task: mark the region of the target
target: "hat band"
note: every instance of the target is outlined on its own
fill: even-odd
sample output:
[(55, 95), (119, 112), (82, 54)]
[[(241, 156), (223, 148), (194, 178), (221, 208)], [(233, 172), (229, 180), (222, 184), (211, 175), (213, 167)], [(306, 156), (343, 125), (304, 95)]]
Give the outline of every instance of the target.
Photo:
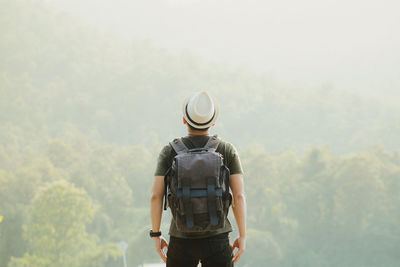
[(185, 108), (185, 112), (187, 116), (187, 117), (191, 123), (192, 122), (194, 124), (201, 126), (207, 125), (208, 124), (214, 119), (215, 115), (215, 110), (214, 108), (214, 113), (211, 119), (208, 121), (204, 123), (198, 123), (192, 120), (190, 116), (187, 111), (188, 104), (186, 104)]

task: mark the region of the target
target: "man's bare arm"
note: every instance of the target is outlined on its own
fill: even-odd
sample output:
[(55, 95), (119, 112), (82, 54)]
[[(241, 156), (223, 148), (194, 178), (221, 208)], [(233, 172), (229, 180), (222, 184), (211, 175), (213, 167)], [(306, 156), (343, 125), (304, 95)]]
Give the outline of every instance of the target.
[(230, 176), (230, 186), (232, 191), (233, 197), (233, 203), (232, 207), (235, 219), (238, 227), (239, 233), (239, 237), (234, 241), (233, 245), (233, 249), (238, 248), (237, 252), (234, 256), (233, 261), (236, 263), (239, 259), (244, 251), (246, 246), (246, 201), (244, 193), (244, 189), (243, 176), (242, 174), (234, 174)]
[[(151, 215), (152, 229), (154, 233), (160, 231), (160, 226), (161, 224), (163, 203), (164, 189), (164, 176), (155, 176), (152, 187), (151, 200), (150, 199), (151, 209)], [(168, 247), (166, 240), (162, 237), (153, 237), (156, 249), (163, 261), (166, 262), (166, 256), (163, 250), (164, 247)]]

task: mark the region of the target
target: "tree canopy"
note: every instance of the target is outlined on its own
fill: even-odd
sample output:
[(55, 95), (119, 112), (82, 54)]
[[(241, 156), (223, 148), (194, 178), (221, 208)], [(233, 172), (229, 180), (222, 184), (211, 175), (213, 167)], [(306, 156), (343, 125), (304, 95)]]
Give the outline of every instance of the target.
[[(98, 266), (113, 267), (122, 265), (121, 253), (116, 244), (122, 240), (128, 242), (127, 258), (129, 267), (160, 260), (148, 235), (150, 226), (149, 201), (152, 179), (158, 153), (164, 144), (177, 136), (185, 135), (185, 129), (181, 122), (181, 101), (191, 91), (206, 89), (220, 101), (221, 115), (214, 129), (224, 138), (238, 147), (245, 173), (245, 188), (248, 205), (248, 248), (237, 266), (398, 266), (400, 243), (400, 137), (399, 106), (353, 94), (327, 83), (314, 87), (277, 81), (274, 77), (220, 64), (206, 62), (188, 53), (172, 53), (145, 41), (128, 42), (110, 33), (98, 32), (70, 15), (54, 11), (41, 1), (19, 0), (0, 0), (0, 159), (0, 266), (18, 267), (65, 266), (77, 267)], [(162, 231), (167, 232), (170, 215), (164, 212)]]

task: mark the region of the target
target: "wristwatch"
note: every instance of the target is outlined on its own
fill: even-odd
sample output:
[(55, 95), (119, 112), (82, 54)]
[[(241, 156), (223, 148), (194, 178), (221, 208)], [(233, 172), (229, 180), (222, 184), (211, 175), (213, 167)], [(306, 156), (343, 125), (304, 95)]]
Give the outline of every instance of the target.
[(161, 231), (157, 232), (153, 232), (151, 229), (149, 234), (151, 238), (152, 237), (156, 237), (161, 236)]

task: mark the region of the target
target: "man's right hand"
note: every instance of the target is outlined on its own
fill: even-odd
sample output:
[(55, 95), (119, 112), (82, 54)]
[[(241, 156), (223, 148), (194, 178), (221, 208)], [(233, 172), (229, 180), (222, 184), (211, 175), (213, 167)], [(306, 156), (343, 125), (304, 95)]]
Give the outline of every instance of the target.
[(168, 249), (168, 244), (165, 238), (161, 236), (157, 237), (153, 237), (154, 245), (155, 243), (156, 250), (164, 262), (168, 261), (165, 253), (163, 249), (166, 248)]

